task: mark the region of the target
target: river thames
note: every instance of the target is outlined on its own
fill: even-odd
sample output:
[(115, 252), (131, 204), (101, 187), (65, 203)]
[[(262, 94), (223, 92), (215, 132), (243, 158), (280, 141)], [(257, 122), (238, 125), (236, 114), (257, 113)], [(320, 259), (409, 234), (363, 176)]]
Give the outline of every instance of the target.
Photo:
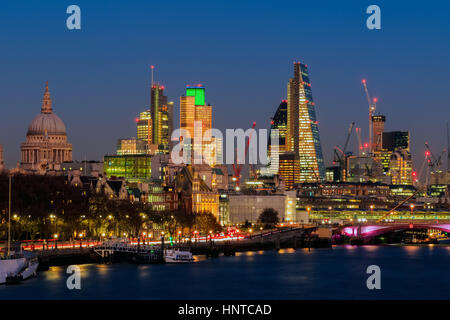
[[(49, 271), (40, 272), (37, 277), (13, 286), (0, 285), (0, 299), (195, 299), (450, 299), (450, 246), (335, 246), (329, 249), (308, 249), (252, 252), (237, 253), (235, 257), (206, 258), (199, 256), (193, 264), (151, 265), (117, 264), (102, 265), (98, 264), (81, 265), (81, 290), (67, 290), (66, 281), (69, 275), (64, 267), (51, 267)], [(368, 290), (365, 282), (369, 276), (366, 272), (368, 265), (378, 265), (381, 270), (381, 290)]]

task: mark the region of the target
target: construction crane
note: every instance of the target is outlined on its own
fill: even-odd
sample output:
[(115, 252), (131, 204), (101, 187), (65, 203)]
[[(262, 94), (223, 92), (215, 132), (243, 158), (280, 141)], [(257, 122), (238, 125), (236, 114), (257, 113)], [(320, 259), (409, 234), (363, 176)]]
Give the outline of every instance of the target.
[[(334, 161), (335, 163), (339, 163), (341, 174), (341, 179), (342, 179), (346, 176), (345, 171), (347, 160), (347, 149), (355, 124), (356, 123), (352, 122), (349, 127), (345, 143), (343, 149), (341, 149), (337, 146), (335, 147), (334, 154)], [(344, 180), (341, 181), (345, 181), (345, 178)]]
[(355, 131), (357, 135), (358, 141), (358, 155), (361, 156), (363, 149), (363, 147), (361, 139), (361, 128), (355, 128)]
[(373, 123), (372, 116), (376, 109), (376, 104), (379, 100), (376, 98), (371, 99), (367, 86), (367, 83), (365, 79), (363, 79), (362, 82), (369, 105), (369, 154), (372, 154), (373, 148)]
[[(238, 191), (240, 190), (240, 184), (241, 172), (243, 165), (243, 164), (238, 162), (237, 157), (237, 151), (235, 148), (235, 162), (232, 166), (234, 171), (234, 174), (232, 178), (236, 183), (235, 189)], [(256, 125), (256, 121), (255, 123), (254, 121), (250, 132), (249, 137), (245, 146), (244, 159), (243, 163), (244, 162), (248, 152), (250, 141)]]
[(420, 169), (420, 170), (417, 176), (417, 180), (420, 181), (422, 177), (422, 176), (425, 166), (428, 162), (429, 157), (429, 153), (427, 150), (425, 153), (425, 157)]
[(429, 169), (427, 173), (425, 186), (428, 186), (429, 182), (430, 175), (438, 170), (442, 164), (442, 157), (446, 152), (445, 148), (442, 152), (438, 157), (435, 156), (431, 150), (427, 142), (425, 144), (426, 151), (425, 154), (428, 159), (428, 167)]

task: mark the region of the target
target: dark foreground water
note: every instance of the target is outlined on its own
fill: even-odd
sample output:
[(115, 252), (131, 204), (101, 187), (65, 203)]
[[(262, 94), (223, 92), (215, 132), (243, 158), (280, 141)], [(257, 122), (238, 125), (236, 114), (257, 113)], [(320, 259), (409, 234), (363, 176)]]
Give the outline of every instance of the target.
[[(124, 264), (102, 265), (81, 265), (81, 290), (68, 290), (66, 285), (67, 275), (65, 267), (53, 267), (48, 271), (40, 273), (37, 277), (14, 286), (0, 285), (0, 299), (450, 299), (450, 247), (424, 246), (389, 247), (385, 246), (336, 246), (331, 249), (291, 250), (240, 253), (234, 257), (221, 257), (213, 259), (197, 258), (197, 262), (192, 264), (162, 265), (142, 265)], [(373, 264), (381, 267), (381, 290), (368, 290), (366, 284), (366, 267)]]

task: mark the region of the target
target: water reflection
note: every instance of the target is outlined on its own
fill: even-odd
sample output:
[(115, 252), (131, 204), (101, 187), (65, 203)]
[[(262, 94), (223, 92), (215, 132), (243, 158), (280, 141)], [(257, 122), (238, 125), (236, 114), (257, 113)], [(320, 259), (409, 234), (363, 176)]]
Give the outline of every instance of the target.
[(363, 246), (363, 248), (367, 251), (373, 252), (379, 250), (380, 247), (375, 245), (366, 245), (368, 246)]
[[(450, 262), (450, 246), (363, 246), (335, 246), (331, 249), (289, 249), (246, 252), (238, 252), (235, 257), (206, 258), (205, 256), (195, 256), (197, 262), (201, 263), (170, 265), (140, 265), (120, 264), (98, 265), (80, 265), (82, 276), (82, 290), (67, 290), (66, 281), (69, 276), (66, 272), (66, 267), (51, 267), (49, 271), (40, 272), (38, 276), (17, 286), (0, 286), (0, 299), (173, 299), (357, 299), (450, 299), (450, 278), (446, 276)], [(370, 264), (380, 265), (388, 278), (382, 296), (366, 289), (364, 276), (365, 267)], [(419, 271), (421, 281), (416, 281)], [(421, 272), (426, 264), (427, 272)]]
[(285, 249), (281, 249), (277, 252), (280, 254), (291, 254), (296, 252), (296, 250), (292, 248), (289, 248)]
[(408, 255), (415, 256), (420, 249), (420, 246), (411, 245), (407, 245), (402, 247), (406, 250), (405, 251)]
[(40, 272), (38, 276), (44, 276), (46, 280), (53, 281), (59, 281), (62, 277), (66, 270), (62, 267), (58, 266), (54, 267), (50, 267), (48, 271), (46, 272)]
[(104, 277), (108, 274), (109, 268), (109, 266), (105, 264), (100, 264), (96, 265), (96, 266), (98, 274), (102, 276), (103, 277)]

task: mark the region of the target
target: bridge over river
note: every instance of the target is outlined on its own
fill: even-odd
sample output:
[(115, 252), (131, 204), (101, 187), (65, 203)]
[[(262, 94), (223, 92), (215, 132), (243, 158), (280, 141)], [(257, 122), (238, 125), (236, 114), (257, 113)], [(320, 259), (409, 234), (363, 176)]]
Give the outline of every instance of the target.
[(349, 236), (368, 238), (375, 237), (387, 233), (395, 231), (406, 230), (438, 230), (450, 233), (450, 222), (447, 221), (442, 223), (436, 222), (435, 220), (429, 221), (423, 221), (418, 222), (416, 221), (402, 221), (386, 223), (374, 223), (360, 224), (349, 226), (344, 226), (340, 228), (340, 233)]

